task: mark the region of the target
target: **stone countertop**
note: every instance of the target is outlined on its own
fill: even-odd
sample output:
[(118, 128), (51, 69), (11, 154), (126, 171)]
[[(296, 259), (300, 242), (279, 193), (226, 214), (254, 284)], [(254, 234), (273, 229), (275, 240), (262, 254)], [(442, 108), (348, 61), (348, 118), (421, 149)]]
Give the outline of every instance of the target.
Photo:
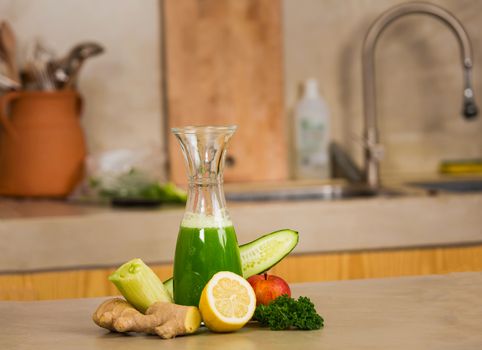
[(294, 296), (303, 295), (310, 297), (325, 320), (325, 328), (317, 331), (272, 331), (252, 324), (233, 334), (214, 334), (203, 328), (197, 334), (165, 341), (155, 336), (137, 335), (127, 336), (109, 332), (96, 326), (91, 320), (91, 315), (102, 299), (76, 299), (57, 301), (23, 302), (0, 302), (0, 349), (10, 350), (101, 349), (219, 349), (223, 350), (240, 349), (246, 350), (257, 349), (272, 350), (287, 349), (392, 349), (438, 349), (482, 350), (482, 272), (430, 276), (299, 284), (292, 285)]
[[(346, 251), (477, 244), (482, 243), (482, 194), (469, 194), (465, 195), (384, 197), (338, 201), (309, 201), (253, 203), (232, 203), (228, 204), (240, 244), (248, 242), (264, 234), (283, 228), (296, 229), (300, 234), (300, 242), (293, 253), (322, 253)], [(13, 272), (116, 266), (134, 257), (142, 257), (147, 263), (167, 263), (172, 262), (179, 224), (183, 213), (183, 208), (167, 208), (155, 210), (119, 210), (108, 208), (77, 207), (73, 208), (57, 203), (49, 204), (55, 207), (56, 215), (48, 215), (49, 211), (40, 204), (29, 208), (31, 213), (42, 213), (38, 215), (24, 215), (0, 220), (0, 272)]]

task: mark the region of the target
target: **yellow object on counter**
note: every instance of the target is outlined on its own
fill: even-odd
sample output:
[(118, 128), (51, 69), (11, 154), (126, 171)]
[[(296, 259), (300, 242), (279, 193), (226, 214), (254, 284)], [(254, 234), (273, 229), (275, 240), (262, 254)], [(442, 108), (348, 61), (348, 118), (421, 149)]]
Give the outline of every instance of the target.
[(472, 160), (446, 161), (445, 161), (440, 164), (439, 171), (442, 174), (478, 174), (482, 175), (482, 159), (474, 159)]

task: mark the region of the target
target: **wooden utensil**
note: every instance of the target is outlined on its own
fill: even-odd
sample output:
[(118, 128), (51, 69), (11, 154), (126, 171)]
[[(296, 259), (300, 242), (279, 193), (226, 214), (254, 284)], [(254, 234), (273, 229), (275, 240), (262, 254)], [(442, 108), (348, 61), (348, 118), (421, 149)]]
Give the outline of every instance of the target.
[(11, 79), (17, 82), (20, 81), (19, 77), (18, 68), (16, 62), (16, 42), (15, 35), (11, 27), (8, 22), (4, 21), (0, 24), (0, 50), (3, 60), (4, 60), (8, 70), (8, 74)]
[(3, 90), (15, 90), (19, 88), (20, 88), (20, 84), (17, 82), (1, 74), (0, 75), (0, 89)]

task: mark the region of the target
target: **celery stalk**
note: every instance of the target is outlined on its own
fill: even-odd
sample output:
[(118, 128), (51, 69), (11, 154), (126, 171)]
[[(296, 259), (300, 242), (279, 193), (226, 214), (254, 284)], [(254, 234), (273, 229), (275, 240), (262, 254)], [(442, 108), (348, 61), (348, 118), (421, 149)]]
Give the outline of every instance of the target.
[(173, 301), (163, 284), (158, 277), (142, 260), (137, 258), (127, 262), (120, 267), (112, 274), (107, 278), (113, 283), (128, 302), (143, 314), (151, 304), (158, 301), (173, 302)]

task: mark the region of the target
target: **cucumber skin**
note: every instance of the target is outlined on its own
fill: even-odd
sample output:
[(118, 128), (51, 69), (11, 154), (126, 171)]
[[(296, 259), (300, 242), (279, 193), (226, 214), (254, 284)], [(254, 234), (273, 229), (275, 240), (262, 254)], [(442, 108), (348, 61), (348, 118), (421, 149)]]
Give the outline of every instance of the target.
[[(269, 236), (280, 232), (287, 231), (296, 236), (295, 242), (291, 249), (290, 249), (273, 264), (269, 266), (265, 269), (254, 274), (261, 273), (270, 269), (277, 264), (293, 250), (297, 245), (299, 240), (299, 236), (298, 232), (290, 229), (281, 229), (283, 230), (278, 230), (264, 235), (252, 241), (239, 246), (240, 251), (244, 248), (248, 248), (257, 242)], [(163, 282), (164, 285), (169, 293), (173, 296), (173, 278), (171, 277)], [(248, 276), (242, 276), (246, 279), (253, 275)]]
[(265, 266), (262, 270), (257, 270), (250, 274), (244, 274), (243, 270), (243, 277), (246, 279), (256, 274), (259, 274), (269, 270), (276, 265), (290, 253), (295, 248), (299, 241), (299, 236), (298, 232), (290, 229), (281, 229), (283, 230), (278, 230), (264, 235), (250, 242), (244, 244), (240, 246), (240, 253), (243, 248), (247, 249), (250, 247), (272, 235), (275, 235), (282, 232), (288, 232), (291, 236), (295, 237), (294, 243), (289, 250), (286, 251), (284, 255), (278, 257), (274, 263), (270, 265)]

